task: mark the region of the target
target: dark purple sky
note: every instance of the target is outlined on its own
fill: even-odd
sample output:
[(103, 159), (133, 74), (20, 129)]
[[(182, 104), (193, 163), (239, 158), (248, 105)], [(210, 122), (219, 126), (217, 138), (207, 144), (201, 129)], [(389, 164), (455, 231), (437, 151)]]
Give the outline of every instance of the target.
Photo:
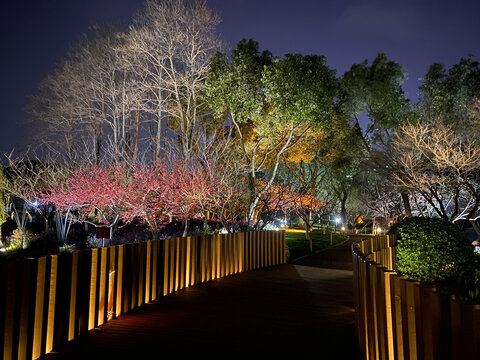
[[(329, 66), (336, 69), (338, 77), (353, 64), (367, 59), (372, 60), (378, 52), (385, 52), (389, 58), (402, 64), (409, 76), (404, 88), (410, 98), (416, 100), (419, 81), (431, 63), (440, 62), (449, 66), (471, 53), (478, 61), (480, 56), (480, 1), (454, 0), (297, 0), (208, 0), (209, 4), (221, 13), (222, 21), (218, 30), (232, 47), (242, 38), (253, 38), (259, 42), (262, 49), (267, 49), (278, 56), (288, 53), (318, 54), (325, 55)], [(20, 149), (26, 144), (23, 109), (29, 95), (34, 93), (38, 82), (49, 73), (79, 38), (81, 34), (87, 32), (90, 25), (103, 22), (128, 23), (136, 10), (142, 6), (143, 0), (18, 0), (1, 3), (0, 13), (0, 155), (14, 148)]]

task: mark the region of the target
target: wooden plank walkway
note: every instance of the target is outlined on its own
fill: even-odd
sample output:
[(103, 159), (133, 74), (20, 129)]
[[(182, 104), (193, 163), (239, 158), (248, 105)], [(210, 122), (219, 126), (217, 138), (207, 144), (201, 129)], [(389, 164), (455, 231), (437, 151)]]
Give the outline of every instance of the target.
[[(194, 286), (162, 298), (138, 311), (116, 319), (90, 332), (88, 336), (72, 342), (57, 353), (46, 354), (43, 359), (142, 359), (159, 358), (164, 355), (186, 356), (191, 355), (204, 355), (215, 358), (263, 355), (276, 356), (314, 356), (320, 359), (363, 359), (355, 336), (352, 285), (352, 272), (345, 269), (346, 254), (351, 254), (350, 243), (313, 256), (314, 260), (307, 258), (294, 263), (240, 274)], [(335, 258), (338, 258), (339, 269), (334, 269)]]

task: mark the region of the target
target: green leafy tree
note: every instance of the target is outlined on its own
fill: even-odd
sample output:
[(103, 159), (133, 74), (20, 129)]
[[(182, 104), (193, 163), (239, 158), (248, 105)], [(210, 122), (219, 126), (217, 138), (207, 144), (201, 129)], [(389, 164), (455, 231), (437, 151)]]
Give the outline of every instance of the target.
[[(331, 120), (333, 100), (337, 92), (337, 83), (334, 72), (325, 65), (325, 57), (319, 56), (286, 55), (283, 59), (274, 59), (269, 52), (259, 53), (258, 43), (252, 40), (242, 40), (232, 53), (230, 60), (226, 54), (220, 53), (213, 57), (210, 70), (206, 81), (206, 95), (217, 119), (226, 116), (236, 130), (239, 150), (241, 154), (241, 170), (247, 175), (250, 195), (247, 221), (255, 222), (255, 216), (261, 197), (271, 186), (275, 178), (282, 156), (297, 145), (310, 131), (328, 126)], [(265, 185), (261, 187), (256, 186), (255, 180), (262, 175), (266, 168), (272, 169), (265, 181)]]
[[(360, 64), (354, 64), (349, 71), (345, 73), (340, 81), (340, 94), (338, 104), (340, 111), (352, 118), (355, 126), (368, 155), (369, 161), (365, 170), (370, 171), (376, 171), (387, 179), (390, 178), (390, 169), (395, 168), (395, 160), (388, 151), (388, 142), (391, 134), (402, 124), (414, 117), (410, 104), (403, 91), (401, 86), (406, 78), (406, 74), (401, 65), (393, 61), (388, 60), (385, 54), (379, 53), (370, 65), (365, 61)], [(406, 216), (411, 216), (410, 202), (407, 189), (399, 188), (403, 201)], [(366, 116), (367, 123), (363, 130), (360, 125), (360, 115)]]
[(310, 251), (313, 251), (313, 244), (310, 233), (314, 225), (318, 223), (322, 217), (331, 213), (335, 204), (335, 199), (331, 184), (327, 179), (328, 173), (325, 165), (316, 155), (309, 163), (303, 161), (285, 166), (289, 169), (289, 176), (283, 178), (284, 186), (289, 189), (288, 193), (293, 213), (303, 222), (305, 230), (305, 237), (309, 242)]
[(401, 87), (406, 78), (406, 74), (400, 64), (388, 60), (385, 54), (379, 53), (370, 66), (366, 60), (360, 64), (354, 64), (349, 71), (344, 74), (341, 80), (341, 87), (339, 101), (339, 106), (342, 112), (352, 116), (357, 126), (360, 127), (358, 115), (365, 113), (369, 121), (364, 132), (364, 138), (367, 149), (371, 150), (371, 142), (385, 143), (386, 136), (390, 135), (391, 130), (395, 129), (411, 115), (410, 105)]
[(339, 211), (342, 223), (347, 223), (348, 215), (347, 205), (356, 192), (356, 184), (355, 179), (361, 170), (361, 164), (368, 155), (366, 150), (362, 144), (360, 129), (350, 124), (347, 117), (341, 114), (337, 114), (334, 119), (330, 131), (326, 134), (325, 141), (319, 144), (317, 151), (321, 161), (325, 164), (326, 178), (335, 196), (339, 207)]
[(454, 65), (447, 71), (444, 65), (435, 63), (430, 66), (426, 74), (420, 87), (421, 97), (418, 105), (419, 113), (423, 121), (440, 121), (449, 126), (458, 134), (464, 136), (473, 137), (480, 140), (480, 64), (470, 57), (460, 59), (459, 63)]

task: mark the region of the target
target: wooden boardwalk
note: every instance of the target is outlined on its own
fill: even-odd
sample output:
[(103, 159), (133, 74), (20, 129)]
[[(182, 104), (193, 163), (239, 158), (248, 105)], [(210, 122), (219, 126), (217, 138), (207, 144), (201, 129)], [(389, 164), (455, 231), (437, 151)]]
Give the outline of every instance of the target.
[[(291, 264), (239, 274), (195, 286), (164, 297), (136, 312), (125, 315), (89, 332), (88, 336), (72, 342), (57, 353), (46, 354), (42, 359), (148, 359), (171, 355), (184, 357), (188, 355), (205, 355), (212, 358), (264, 355), (314, 356), (320, 359), (363, 359), (355, 336), (351, 270), (345, 270), (348, 266), (348, 256), (352, 255), (349, 243)], [(336, 259), (339, 267), (335, 268)]]

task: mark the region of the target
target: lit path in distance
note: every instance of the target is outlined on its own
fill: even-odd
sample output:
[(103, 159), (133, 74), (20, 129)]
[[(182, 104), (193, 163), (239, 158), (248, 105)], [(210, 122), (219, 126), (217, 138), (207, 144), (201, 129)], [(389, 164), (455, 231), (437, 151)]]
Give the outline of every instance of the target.
[(125, 315), (89, 332), (87, 336), (69, 344), (57, 352), (48, 354), (42, 359), (80, 359), (84, 360), (99, 359), (159, 359), (166, 355), (181, 358), (192, 356), (211, 358), (230, 358), (267, 356), (268, 359), (314, 357), (318, 359), (362, 359), (355, 333), (352, 284), (351, 257), (351, 241), (288, 264), (239, 274), (191, 287), (160, 299), (133, 313)]

